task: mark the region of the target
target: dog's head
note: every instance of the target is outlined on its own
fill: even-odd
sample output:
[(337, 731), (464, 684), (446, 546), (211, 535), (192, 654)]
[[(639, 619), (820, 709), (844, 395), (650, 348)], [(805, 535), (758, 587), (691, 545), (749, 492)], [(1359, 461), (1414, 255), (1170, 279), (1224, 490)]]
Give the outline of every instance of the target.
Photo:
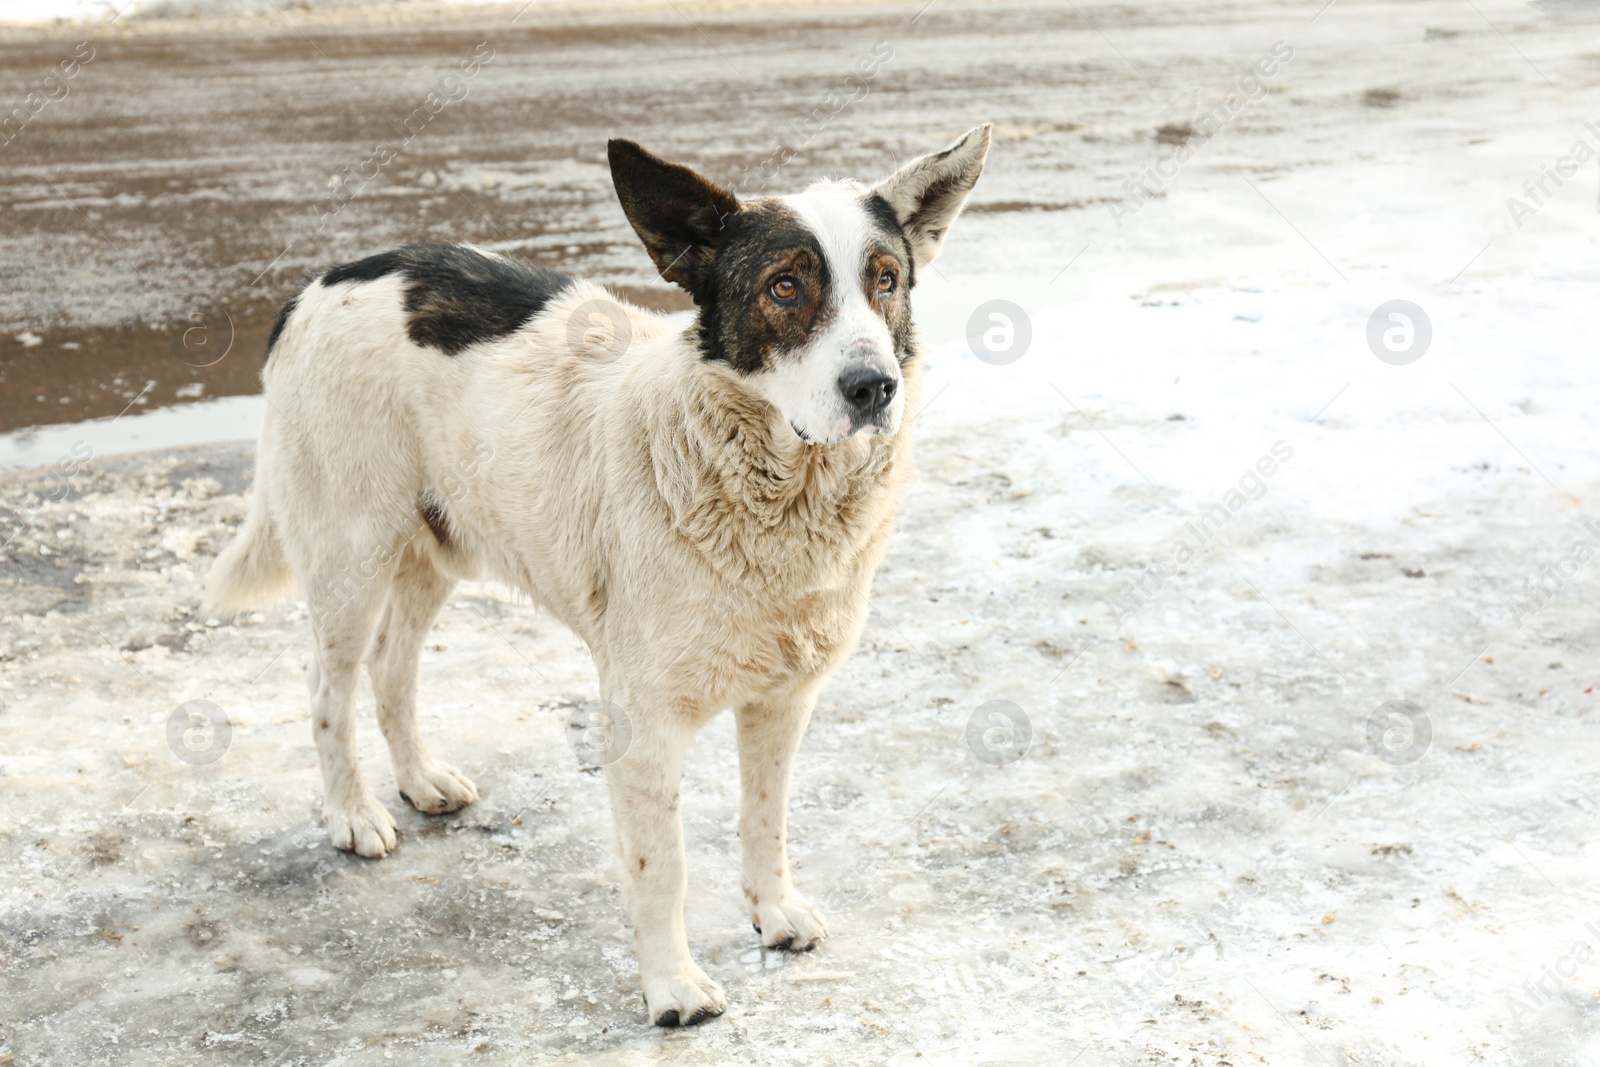
[(902, 367), (916, 354), (909, 299), (919, 271), (936, 259), (946, 235), (982, 171), (991, 139), (989, 125), (972, 129), (947, 148), (915, 159), (875, 186), (824, 180), (793, 196), (742, 201), (685, 167), (665, 162), (629, 141), (611, 140), (608, 147), (613, 180), (623, 209), (663, 277), (687, 289), (699, 307), (699, 337), (705, 358), (725, 362), (806, 442), (835, 443), (861, 430), (896, 434), (905, 413)]

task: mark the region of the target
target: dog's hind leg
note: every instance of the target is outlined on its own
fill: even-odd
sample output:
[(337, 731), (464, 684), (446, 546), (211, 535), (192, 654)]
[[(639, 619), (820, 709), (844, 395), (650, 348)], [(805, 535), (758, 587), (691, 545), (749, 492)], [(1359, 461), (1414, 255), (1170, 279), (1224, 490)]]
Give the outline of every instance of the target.
[(387, 590), (388, 574), (381, 570), (369, 578), (359, 574), (324, 575), (306, 582), (315, 649), (310, 677), (313, 732), (324, 784), (324, 815), (334, 846), (372, 858), (381, 858), (396, 846), (395, 823), (389, 812), (370, 794), (359, 768), (355, 738), (355, 703), (361, 663), (371, 637), (373, 624)]
[(401, 553), (369, 660), (379, 724), (390, 750), (395, 779), (402, 797), (423, 813), (438, 814), (458, 809), (478, 799), (474, 784), (455, 769), (432, 758), (417, 730), (416, 699), (420, 653), (427, 632), (455, 582), (441, 574), (424, 552), (412, 544)]
[(743, 855), (743, 888), (754, 924), (765, 947), (807, 952), (826, 936), (826, 925), (817, 910), (792, 887), (786, 849), (786, 820), (793, 763), (814, 704), (815, 688), (800, 693), (762, 699), (739, 708), (736, 714), (742, 790), (740, 833)]

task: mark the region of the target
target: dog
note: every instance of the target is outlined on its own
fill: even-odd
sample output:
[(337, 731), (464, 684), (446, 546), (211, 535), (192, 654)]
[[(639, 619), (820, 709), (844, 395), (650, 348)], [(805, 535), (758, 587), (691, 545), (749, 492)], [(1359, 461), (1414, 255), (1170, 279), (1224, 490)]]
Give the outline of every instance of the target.
[(987, 124), (871, 185), (825, 179), (792, 196), (741, 200), (695, 172), (618, 139), (607, 148), (620, 207), (662, 276), (688, 291), (696, 307), (690, 326), (629, 305), (595, 284), (466, 245), (412, 245), (324, 271), (285, 304), (272, 327), (263, 379), (267, 407), (246, 519), (207, 577), (206, 608), (235, 612), (301, 589), (309, 605), (315, 649), (309, 683), (327, 826), (336, 847), (377, 859), (396, 847), (395, 821), (366, 785), (355, 754), (354, 707), (360, 667), (367, 665), (401, 797), (428, 815), (452, 811), (477, 799), (473, 782), (431, 754), (416, 729), (417, 666), (426, 632), (457, 581), (489, 576), (525, 592), (584, 640), (593, 654), (603, 705), (624, 719), (630, 743), (604, 770), (648, 1018), (660, 1026), (691, 1025), (723, 1013), (726, 994), (692, 959), (685, 932), (686, 867), (678, 795), (685, 750), (697, 729), (725, 708), (737, 715), (744, 895), (764, 946), (802, 952), (826, 937), (824, 918), (791, 884), (785, 832), (792, 765), (821, 685), (855, 647), (866, 621), (870, 582), (885, 553), (912, 461), (907, 416), (916, 410), (921, 364), (909, 299), (982, 172), (991, 139)]

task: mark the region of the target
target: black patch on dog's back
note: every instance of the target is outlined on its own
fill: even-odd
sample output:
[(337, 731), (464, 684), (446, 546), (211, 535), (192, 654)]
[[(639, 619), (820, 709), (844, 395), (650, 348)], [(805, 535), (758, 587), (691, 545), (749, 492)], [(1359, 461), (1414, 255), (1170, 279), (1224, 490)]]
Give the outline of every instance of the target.
[(354, 262), (333, 267), (320, 276), (325, 287), (347, 282), (370, 282), (399, 271), (406, 265), (405, 255), (409, 250), (444, 246), (412, 245), (370, 256)]
[(408, 280), (405, 304), (408, 334), (413, 342), (454, 356), (470, 346), (515, 332), (532, 320), (555, 296), (572, 284), (573, 278), (561, 272), (451, 244), (413, 244), (334, 268), (321, 275), (325, 287), (347, 282), (369, 282), (398, 272)]
[(296, 309), (301, 294), (298, 290), (280, 308), (275, 318), (268, 337), (266, 349), (266, 356), (270, 359), (271, 353), (290, 317)]

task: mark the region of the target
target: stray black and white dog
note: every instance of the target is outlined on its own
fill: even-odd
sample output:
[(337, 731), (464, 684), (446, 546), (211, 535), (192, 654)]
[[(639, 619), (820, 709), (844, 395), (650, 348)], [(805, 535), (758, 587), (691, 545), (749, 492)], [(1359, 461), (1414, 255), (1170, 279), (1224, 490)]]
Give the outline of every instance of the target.
[(527, 592), (579, 635), (593, 652), (602, 699), (627, 717), (632, 743), (605, 771), (648, 1016), (662, 1026), (695, 1024), (724, 1010), (725, 993), (691, 958), (683, 924), (686, 875), (678, 796), (684, 754), (694, 731), (723, 709), (735, 709), (741, 766), (743, 889), (764, 946), (809, 950), (827, 933), (821, 915), (792, 887), (784, 840), (792, 763), (821, 684), (851, 651), (863, 628), (871, 579), (884, 554), (911, 459), (905, 413), (916, 404), (921, 370), (909, 296), (980, 176), (991, 140), (985, 125), (874, 185), (824, 180), (793, 196), (746, 201), (626, 140), (609, 142), (610, 169), (623, 210), (663, 276), (690, 292), (698, 309), (689, 329), (625, 304), (597, 285), (464, 245), (413, 245), (325, 271), (286, 304), (274, 327), (263, 377), (268, 406), (248, 517), (208, 577), (207, 605), (234, 611), (301, 589), (310, 607), (315, 645), (310, 704), (333, 845), (376, 859), (396, 847), (395, 820), (368, 789), (356, 759), (353, 710), (360, 666), (367, 665), (401, 796), (431, 815), (475, 801), (473, 782), (429, 753), (416, 728), (418, 662), (426, 631), (457, 581), (487, 575)]

